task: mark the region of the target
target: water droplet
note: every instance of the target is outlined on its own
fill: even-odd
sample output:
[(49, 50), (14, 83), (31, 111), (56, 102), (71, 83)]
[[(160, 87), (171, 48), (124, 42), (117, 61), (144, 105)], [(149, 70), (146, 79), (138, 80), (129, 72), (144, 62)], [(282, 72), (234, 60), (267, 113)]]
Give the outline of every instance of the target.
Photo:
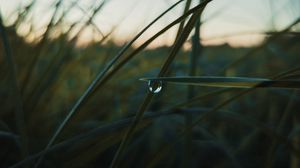
[(153, 93), (159, 93), (162, 89), (162, 82), (161, 81), (153, 80), (149, 80), (148, 83), (149, 91)]

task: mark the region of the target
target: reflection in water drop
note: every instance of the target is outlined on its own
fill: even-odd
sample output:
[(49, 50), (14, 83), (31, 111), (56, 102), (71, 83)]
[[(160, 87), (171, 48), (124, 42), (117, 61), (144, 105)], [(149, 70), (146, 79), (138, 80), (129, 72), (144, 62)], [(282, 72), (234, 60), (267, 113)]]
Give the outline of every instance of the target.
[(149, 91), (153, 93), (159, 93), (162, 89), (162, 82), (161, 81), (153, 80), (149, 80), (148, 83)]

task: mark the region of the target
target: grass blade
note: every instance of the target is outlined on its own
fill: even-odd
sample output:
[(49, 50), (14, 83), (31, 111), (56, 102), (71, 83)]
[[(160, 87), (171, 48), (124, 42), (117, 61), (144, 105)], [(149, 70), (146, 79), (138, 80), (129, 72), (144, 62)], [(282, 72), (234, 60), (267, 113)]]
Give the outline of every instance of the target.
[(188, 85), (204, 86), (215, 87), (222, 87), (241, 88), (245, 88), (260, 87), (265, 88), (272, 87), (276, 88), (293, 89), (299, 89), (300, 87), (300, 80), (284, 80), (282, 79), (274, 80), (262, 78), (258, 78), (238, 77), (227, 77), (207, 76), (202, 76), (198, 77), (171, 77), (149, 78), (143, 78), (139, 80), (147, 81), (151, 80), (156, 81), (161, 81), (167, 83), (172, 83)]
[(22, 97), (17, 76), (17, 68), (12, 56), (12, 51), (9, 43), (7, 34), (4, 27), (1, 15), (0, 16), (0, 33), (3, 45), (5, 58), (6, 61), (9, 66), (9, 71), (11, 74), (11, 87), (13, 94), (15, 102), (13, 102), (15, 105), (14, 109), (15, 113), (14, 113), (17, 131), (19, 135), (20, 133), (21, 139), (22, 153), (22, 157), (26, 156), (28, 152), (27, 141), (27, 136), (25, 126), (24, 115), (24, 111)]
[[(193, 36), (192, 37), (192, 49), (190, 55), (190, 61), (189, 72), (189, 76), (195, 76), (196, 74), (198, 57), (199, 57), (201, 53), (200, 50), (200, 45), (201, 47), (200, 40), (200, 22), (201, 14), (195, 25), (194, 31), (195, 31)], [(192, 134), (193, 136), (192, 130), (188, 130), (187, 134), (185, 138), (185, 147), (184, 152), (183, 167), (191, 167), (192, 139)], [(194, 86), (189, 85), (187, 89), (187, 100), (189, 100), (196, 94)], [(192, 115), (188, 114), (190, 113), (185, 113), (185, 125), (188, 126), (188, 122), (189, 124), (192, 120)], [(191, 2), (192, 1), (187, 1), (186, 9), (187, 8), (188, 8)], [(199, 3), (201, 3), (201, 0), (200, 1)]]

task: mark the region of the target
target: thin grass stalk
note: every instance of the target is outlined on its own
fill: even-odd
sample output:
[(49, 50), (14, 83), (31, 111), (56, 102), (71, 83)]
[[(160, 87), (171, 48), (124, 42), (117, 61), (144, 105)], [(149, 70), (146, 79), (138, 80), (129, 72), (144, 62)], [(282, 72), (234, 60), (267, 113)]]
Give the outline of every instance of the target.
[(279, 74), (278, 74), (277, 78), (280, 79), (284, 79), (284, 78), (289, 76), (292, 75), (294, 74), (292, 73), (300, 72), (300, 66), (296, 66), (298, 67), (293, 67), (295, 68), (290, 69), (287, 71), (283, 72)]
[[(97, 8), (93, 10), (93, 12), (91, 16), (89, 16), (89, 18), (85, 23), (80, 29), (77, 33), (77, 35), (73, 37), (70, 41), (73, 42), (77, 41), (77, 40), (80, 36), (81, 34), (87, 26), (91, 24), (99, 31), (103, 38), (104, 36), (104, 35), (100, 29), (96, 26), (97, 25), (92, 23), (94, 23), (93, 20), (94, 18), (97, 14), (104, 6), (105, 5), (107, 0), (104, 0)], [(80, 6), (79, 8), (81, 9)]]
[(73, 1), (75, 2), (71, 2), (73, 3), (65, 10), (64, 11), (58, 20), (54, 25), (53, 23), (53, 27), (59, 26), (57, 25), (61, 23), (62, 23), (65, 18), (65, 17), (73, 8), (73, 7), (77, 5), (78, 1)]
[[(83, 25), (80, 31), (79, 29), (79, 31), (77, 34), (81, 34), (80, 33), (84, 28), (85, 27), (90, 24), (97, 30), (102, 37), (103, 38), (105, 37), (104, 33), (100, 30), (93, 20), (94, 16), (98, 13), (96, 12), (99, 11), (104, 5), (105, 1), (103, 1), (103, 3), (97, 8), (99, 9), (94, 10), (93, 14), (90, 16), (89, 15), (89, 19), (84, 26)], [(81, 6), (77, 5), (78, 8), (82, 11), (87, 14), (87, 11), (82, 8)]]
[(270, 29), (274, 30), (275, 29), (276, 29), (275, 19), (274, 16), (275, 16), (274, 5), (273, 1), (269, 0), (268, 0), (267, 4), (269, 8), (270, 16), (271, 16), (269, 21)]
[(14, 27), (19, 27), (19, 26), (25, 19), (28, 14), (32, 9), (34, 6), (36, 2), (36, 0), (32, 0), (24, 9), (24, 11), (20, 12), (19, 11), (18, 17), (14, 24), (16, 26)]
[[(105, 35), (101, 40), (97, 42), (97, 44), (101, 44), (105, 42), (105, 40), (109, 39), (107, 38), (111, 36), (116, 29), (116, 27), (113, 27), (110, 31), (110, 32)], [(104, 57), (102, 62), (100, 66), (98, 67), (106, 67), (107, 62), (111, 61), (110, 60), (110, 55), (109, 53), (111, 52), (107, 52), (107, 55)]]
[[(194, 36), (192, 38), (192, 50), (190, 56), (190, 63), (189, 76), (195, 76), (196, 74), (197, 69), (197, 65), (199, 58), (199, 57), (201, 54), (200, 34), (200, 20), (201, 16), (200, 16), (198, 21), (196, 22)], [(187, 98), (190, 99), (195, 96), (195, 88), (193, 86), (189, 86), (188, 90), (188, 94)], [(201, 0), (200, 1), (201, 3)]]
[(26, 157), (28, 154), (28, 143), (27, 132), (26, 130), (24, 116), (25, 116), (23, 108), (23, 103), (18, 80), (17, 70), (16, 65), (13, 58), (12, 53), (11, 47), (9, 43), (8, 37), (4, 27), (2, 17), (0, 13), (0, 33), (4, 51), (5, 60), (8, 65), (9, 71), (10, 73), (11, 87), (15, 102), (13, 102), (14, 106), (14, 114), (16, 125), (17, 132), (20, 136), (21, 142), (21, 149), (22, 157)]
[[(180, 34), (182, 31), (184, 27), (185, 21), (187, 19), (185, 19), (181, 21), (179, 26), (177, 32), (176, 36), (175, 41), (179, 38)], [(191, 5), (192, 0), (186, 0), (185, 8), (184, 9), (183, 14), (185, 14), (189, 9)]]
[(184, 0), (180, 0), (171, 7), (164, 12), (142, 30), (138, 35), (133, 38), (130, 43), (126, 44), (122, 49), (116, 56), (112, 61), (111, 60), (105, 69), (100, 73), (99, 73), (86, 90), (77, 101), (70, 111), (61, 123), (56, 131), (49, 141), (43, 153), (39, 158), (35, 165), (35, 168), (39, 166), (48, 150), (52, 145), (65, 126), (71, 118), (76, 112), (88, 96), (89, 94), (93, 92), (93, 91), (97, 85), (97, 82), (103, 78), (103, 77), (110, 69), (120, 57), (124, 54), (127, 49), (129, 49), (132, 44), (150, 27), (165, 14), (168, 12), (181, 2)]
[(11, 20), (12, 16), (13, 18), (16, 13), (17, 13), (17, 18), (15, 22), (13, 23), (13, 27), (17, 27), (16, 28), (20, 25), (20, 22), (21, 24), (23, 20), (24, 21), (26, 17), (34, 5), (36, 1), (37, 0), (32, 0), (29, 4), (22, 9), (21, 6), (17, 6), (19, 7), (14, 11), (10, 13), (7, 17), (7, 20)]
[(222, 89), (210, 92), (203, 95), (193, 97), (186, 101), (178, 104), (172, 107), (172, 109), (175, 109), (181, 107), (189, 106), (203, 99), (204, 98), (210, 98), (214, 97), (223, 93), (225, 93), (230, 92), (235, 90), (231, 88), (225, 88), (227, 89)]
[[(185, 18), (180, 22), (177, 32), (174, 42), (175, 43), (178, 39), (179, 37), (182, 32), (183, 28), (184, 28), (185, 24), (187, 18)], [(186, 14), (190, 8), (192, 1), (193, 0), (186, 0), (186, 2), (184, 8), (183, 13), (182, 15)], [(176, 67), (171, 67), (168, 73), (170, 74), (172, 70), (173, 69)]]
[[(199, 16), (199, 18), (197, 22), (196, 21), (194, 36), (193, 34), (192, 41), (192, 50), (190, 56), (190, 63), (189, 76), (195, 76), (196, 74), (197, 66), (197, 62), (200, 55), (200, 20), (201, 16)], [(192, 140), (193, 136), (192, 129), (188, 129), (187, 132), (185, 140), (185, 146), (184, 163), (184, 167), (191, 167), (191, 162)], [(190, 85), (189, 85), (187, 89), (187, 100), (191, 100), (194, 96), (196, 94), (195, 91), (195, 87)], [(187, 128), (188, 124), (192, 122), (192, 115), (189, 113), (185, 113), (185, 124)], [(201, 2), (201, 0), (200, 0), (200, 4)]]
[[(138, 111), (134, 121), (126, 133), (116, 153), (110, 166), (110, 168), (115, 168), (119, 167), (120, 161), (125, 149), (134, 133), (135, 130), (137, 126), (141, 120), (145, 111), (150, 103), (154, 93), (148, 92), (139, 110)], [(161, 70), (158, 75), (159, 77), (163, 76), (167, 73), (168, 69), (175, 58), (180, 49), (188, 37), (196, 22), (207, 3), (211, 1), (207, 1), (203, 3), (203, 7), (201, 8), (193, 14), (182, 32), (180, 36), (173, 46), (173, 47), (170, 54), (161, 69)]]
[(200, 4), (204, 5), (201, 8), (193, 14), (182, 32), (182, 33), (174, 45), (172, 50), (169, 56), (161, 69), (160, 74), (159, 72), (158, 77), (163, 77), (167, 73), (168, 69), (179, 51), (182, 46), (188, 37), (194, 26), (197, 20), (204, 9), (207, 3), (208, 3), (212, 0), (208, 0)]

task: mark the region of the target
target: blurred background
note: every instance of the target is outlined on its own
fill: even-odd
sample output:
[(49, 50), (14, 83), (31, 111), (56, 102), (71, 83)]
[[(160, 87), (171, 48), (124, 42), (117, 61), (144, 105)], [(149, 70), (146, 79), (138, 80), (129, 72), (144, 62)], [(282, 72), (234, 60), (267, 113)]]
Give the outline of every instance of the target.
[[(300, 2), (295, 0), (280, 0), (276, 1), (264, 0), (262, 1), (258, 0), (250, 1), (226, 0), (222, 1), (218, 0), (210, 3), (206, 8), (201, 19), (205, 22), (202, 24), (201, 35), (203, 43), (213, 45), (225, 43), (227, 42), (235, 46), (245, 46), (254, 45), (261, 42), (265, 32), (278, 31), (283, 29), (296, 20), (299, 15)], [(108, 0), (101, 9), (101, 12), (97, 12), (93, 18), (93, 25), (87, 25), (81, 36), (79, 43), (83, 45), (94, 40), (101, 40), (102, 36), (112, 33), (111, 37), (116, 42), (121, 44), (130, 39), (142, 28), (175, 2), (170, 0), (156, 0), (152, 1), (144, 0), (128, 0), (125, 2), (117, 0)], [(55, 11), (54, 23), (56, 22), (64, 15), (58, 31), (62, 33), (66, 32), (72, 24), (76, 24), (77, 29), (71, 35), (75, 35), (80, 26), (84, 25), (95, 9), (103, 3), (102, 1), (89, 0), (81, 1), (62, 1), (58, 10), (55, 7), (56, 0), (42, 0), (35, 2), (26, 18), (17, 31), (19, 35), (26, 36), (27, 41), (34, 41), (44, 32)], [(7, 25), (13, 24), (17, 18), (20, 11), (33, 2), (26, 0), (21, 1), (17, 0), (1, 0), (1, 11)], [(145, 40), (176, 18), (181, 15), (184, 7), (182, 3), (161, 19), (138, 40), (136, 45)], [(165, 45), (171, 45), (175, 37), (176, 31), (176, 26), (155, 41), (155, 42), (149, 46), (154, 47)], [(299, 26), (294, 26), (293, 31), (299, 30)], [(199, 2), (193, 1), (191, 6), (194, 6)]]
[[(138, 33), (158, 16), (177, 2), (172, 0), (4, 0), (0, 0), (1, 32), (0, 61), (0, 167), (32, 167), (37, 161), (36, 154), (44, 149), (55, 131), (91, 84), (95, 81), (96, 85), (84, 99), (60, 134), (39, 166), (44, 167), (109, 167), (125, 132), (142, 104), (148, 89), (147, 83), (138, 79), (146, 77), (156, 77), (159, 73), (174, 47), (187, 22), (183, 20), (150, 42), (149, 39), (185, 13), (200, 4), (200, 0), (184, 0), (173, 8), (133, 41)], [(144, 113), (145, 117), (140, 121), (135, 133), (120, 160), (122, 167), (284, 167), (300, 168), (299, 110), (300, 97), (298, 89), (256, 89), (242, 97), (227, 101), (244, 89), (222, 88), (168, 84), (164, 84), (161, 92), (155, 94)], [(299, 81), (300, 45), (300, 0), (213, 0), (207, 4), (186, 40), (180, 47), (176, 57), (169, 69), (167, 76), (208, 76), (270, 78), (282, 77)], [(224, 102), (224, 106), (218, 108), (216, 112), (197, 123), (186, 134), (182, 135), (187, 125)], [(101, 73), (105, 73), (100, 80), (96, 80)], [(122, 54), (122, 48), (129, 44)]]

